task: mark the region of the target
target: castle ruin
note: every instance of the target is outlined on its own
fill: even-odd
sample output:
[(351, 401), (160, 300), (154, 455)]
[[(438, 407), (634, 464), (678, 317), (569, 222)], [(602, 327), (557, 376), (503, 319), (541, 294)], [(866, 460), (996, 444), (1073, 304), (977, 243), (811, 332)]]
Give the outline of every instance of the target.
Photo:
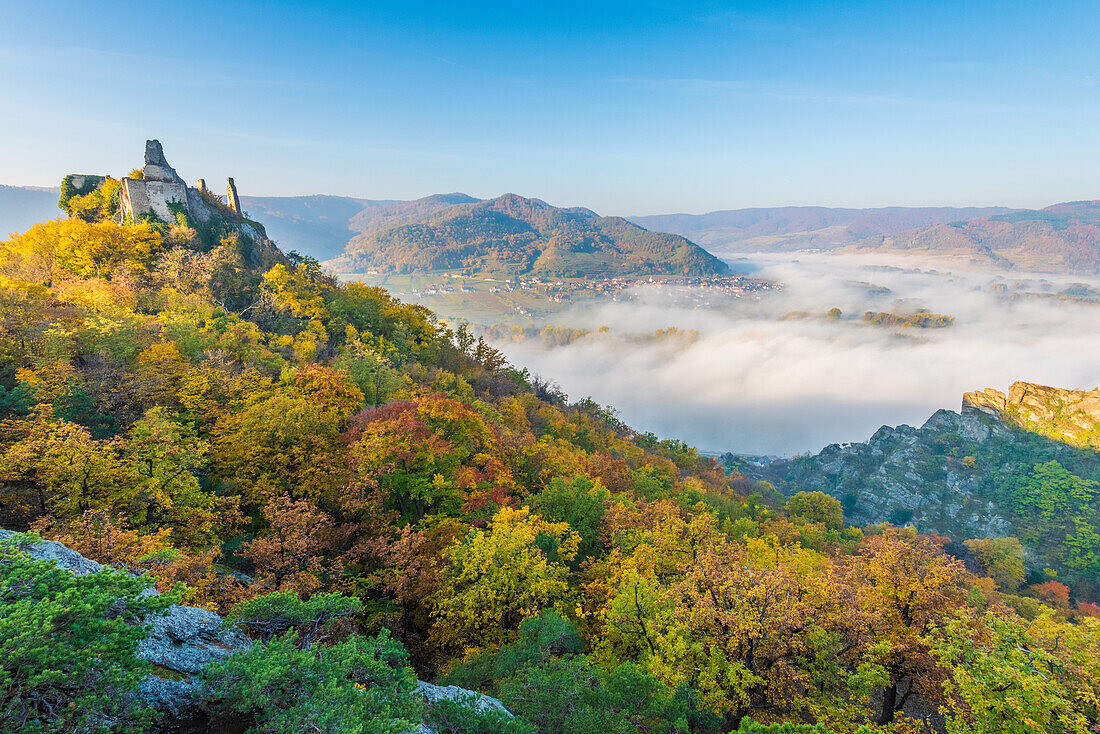
[[(189, 186), (166, 161), (161, 143), (156, 139), (146, 141), (145, 160), (142, 178), (123, 178), (120, 195), (119, 220), (124, 221), (127, 217), (132, 221), (139, 221), (143, 215), (151, 213), (165, 222), (176, 222), (176, 211), (183, 210), (199, 223), (206, 223), (214, 216), (206, 197), (210, 195), (203, 179), (199, 179), (197, 188)], [(242, 212), (233, 178), (228, 178), (227, 183), (227, 205), (231, 216), (242, 219)]]

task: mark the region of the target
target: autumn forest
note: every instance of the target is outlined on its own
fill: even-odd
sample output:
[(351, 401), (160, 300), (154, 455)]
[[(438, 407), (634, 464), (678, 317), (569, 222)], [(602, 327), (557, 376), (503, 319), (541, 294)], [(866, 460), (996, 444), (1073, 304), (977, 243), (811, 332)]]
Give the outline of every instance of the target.
[[(253, 646), (204, 671), (197, 716), (212, 731), (416, 732), (424, 713), (410, 691), (416, 677), (497, 697), (514, 717), (440, 705), (432, 712), (435, 731), (649, 734), (751, 732), (1096, 732), (1100, 721), (1100, 609), (1082, 588), (1025, 579), (1022, 544), (1013, 537), (973, 541), (970, 548), (914, 527), (848, 525), (839, 501), (819, 491), (783, 495), (678, 442), (636, 432), (592, 399), (571, 400), (552, 383), (510, 363), (492, 346), (377, 288), (337, 281), (310, 258), (281, 251), (253, 224), (210, 202), (217, 216), (201, 224), (180, 210), (174, 220), (119, 217), (117, 186), (110, 182), (62, 201), (70, 217), (42, 223), (0, 244), (0, 526), (27, 534), (0, 550), (0, 720), (5, 731), (139, 731), (180, 725), (130, 696), (142, 678), (159, 672), (134, 656), (143, 617), (172, 602), (218, 612), (252, 639)], [(23, 556), (19, 544), (51, 539), (114, 569), (76, 578)]]

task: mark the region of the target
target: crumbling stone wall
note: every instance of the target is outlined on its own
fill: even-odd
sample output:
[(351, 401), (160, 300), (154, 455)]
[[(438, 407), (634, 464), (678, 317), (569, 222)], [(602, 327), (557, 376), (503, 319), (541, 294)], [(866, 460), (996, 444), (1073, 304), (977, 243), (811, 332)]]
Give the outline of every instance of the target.
[(145, 156), (144, 179), (123, 178), (120, 200), (121, 217), (137, 221), (146, 213), (151, 212), (166, 222), (173, 222), (175, 217), (168, 204), (173, 203), (183, 205), (194, 216), (186, 183), (166, 161), (161, 144), (156, 140), (148, 140), (146, 144)]

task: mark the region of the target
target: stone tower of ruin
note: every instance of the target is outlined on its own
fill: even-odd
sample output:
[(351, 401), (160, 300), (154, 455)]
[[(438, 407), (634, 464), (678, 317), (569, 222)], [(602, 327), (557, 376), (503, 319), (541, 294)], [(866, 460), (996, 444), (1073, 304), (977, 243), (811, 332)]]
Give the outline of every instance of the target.
[(237, 217), (242, 217), (242, 212), (237, 191), (233, 178), (230, 176), (227, 180), (227, 206), (233, 211)]

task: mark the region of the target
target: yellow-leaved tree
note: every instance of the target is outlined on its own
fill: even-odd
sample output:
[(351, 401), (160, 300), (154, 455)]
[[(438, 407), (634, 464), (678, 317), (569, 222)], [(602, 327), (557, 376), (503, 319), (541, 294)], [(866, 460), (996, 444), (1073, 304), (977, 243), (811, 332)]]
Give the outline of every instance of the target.
[(565, 523), (547, 522), (527, 508), (515, 509), (504, 507), (494, 516), (485, 530), (475, 530), (446, 550), (449, 562), (444, 571), (439, 589), (433, 597), (433, 636), (443, 647), (473, 649), (503, 644), (509, 641), (523, 620), (536, 615), (544, 608), (567, 609), (570, 596), (568, 562), (576, 556), (581, 537)]

